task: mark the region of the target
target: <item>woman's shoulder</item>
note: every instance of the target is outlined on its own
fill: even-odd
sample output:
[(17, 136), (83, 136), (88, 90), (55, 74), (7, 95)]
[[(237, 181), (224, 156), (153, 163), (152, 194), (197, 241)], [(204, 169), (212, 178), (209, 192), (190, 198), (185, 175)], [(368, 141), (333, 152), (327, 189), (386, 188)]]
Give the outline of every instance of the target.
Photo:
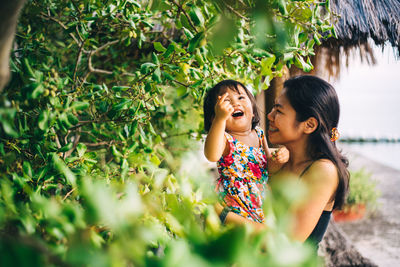
[(339, 179), (337, 167), (335, 165), (331, 160), (327, 159), (319, 159), (315, 161), (314, 161), (307, 172), (306, 171), (305, 176), (312, 177), (317, 178), (315, 179), (323, 178), (324, 182), (328, 180), (335, 183), (338, 182)]

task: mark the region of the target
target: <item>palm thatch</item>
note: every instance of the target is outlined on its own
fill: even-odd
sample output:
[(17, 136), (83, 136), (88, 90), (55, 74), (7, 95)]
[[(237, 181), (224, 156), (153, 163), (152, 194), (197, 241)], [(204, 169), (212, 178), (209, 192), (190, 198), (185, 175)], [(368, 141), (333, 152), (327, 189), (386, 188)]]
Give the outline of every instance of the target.
[(331, 9), (340, 16), (338, 22), (334, 24), (338, 39), (328, 41), (334, 43), (335, 46), (357, 46), (362, 43), (366, 43), (368, 38), (372, 38), (377, 45), (382, 45), (386, 42), (388, 42), (400, 52), (400, 0), (331, 0)]
[[(400, 0), (331, 0), (331, 10), (339, 16), (338, 20), (334, 24), (338, 39), (332, 38), (325, 41), (322, 46), (317, 48), (316, 55), (312, 60), (315, 67), (314, 74), (336, 79), (340, 77), (341, 66), (348, 66), (350, 55), (358, 55), (362, 62), (372, 65), (376, 63), (375, 57), (372, 49), (369, 40), (373, 40), (375, 44), (383, 46), (389, 42), (395, 50), (397, 55), (400, 56)], [(291, 71), (291, 75), (299, 74), (301, 71), (295, 69)], [(345, 60), (344, 64), (340, 61)]]

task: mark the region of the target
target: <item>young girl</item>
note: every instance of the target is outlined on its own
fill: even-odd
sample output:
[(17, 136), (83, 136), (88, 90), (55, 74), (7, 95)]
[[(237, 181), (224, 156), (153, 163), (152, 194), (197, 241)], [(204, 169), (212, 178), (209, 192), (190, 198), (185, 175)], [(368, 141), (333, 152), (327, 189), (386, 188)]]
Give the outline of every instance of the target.
[(205, 129), (208, 133), (205, 143), (205, 155), (208, 160), (216, 162), (220, 176), (217, 182), (216, 189), (224, 205), (228, 209), (220, 217), (223, 222), (227, 212), (231, 211), (255, 222), (264, 222), (264, 216), (262, 208), (264, 191), (268, 177), (268, 170), (273, 172), (279, 169), (281, 164), (288, 160), (288, 151), (284, 149), (278, 150), (276, 154), (272, 155), (268, 148), (264, 134), (261, 128), (257, 126), (259, 122), (259, 117), (254, 97), (241, 82), (230, 80), (224, 80), (216, 85), (208, 92), (204, 102), (204, 123)]

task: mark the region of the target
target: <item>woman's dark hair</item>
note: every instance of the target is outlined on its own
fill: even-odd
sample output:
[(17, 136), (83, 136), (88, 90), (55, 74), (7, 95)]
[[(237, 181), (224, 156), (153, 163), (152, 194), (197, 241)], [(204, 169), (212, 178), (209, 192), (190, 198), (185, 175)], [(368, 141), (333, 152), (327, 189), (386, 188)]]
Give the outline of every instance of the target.
[(345, 202), (348, 190), (349, 181), (348, 162), (347, 158), (340, 153), (336, 146), (336, 142), (330, 140), (332, 129), (338, 126), (340, 111), (339, 101), (335, 89), (329, 83), (315, 76), (304, 75), (291, 78), (284, 82), (285, 95), (296, 112), (296, 117), (297, 121), (302, 122), (313, 116), (318, 122), (318, 127), (311, 135), (308, 143), (309, 153), (313, 160), (322, 159), (329, 159), (336, 165), (339, 177), (339, 184), (336, 192), (334, 208), (341, 208)]
[(212, 88), (208, 91), (205, 97), (203, 108), (204, 114), (204, 126), (206, 133), (210, 130), (213, 118), (215, 117), (215, 111), (214, 109), (217, 101), (217, 97), (223, 94), (229, 89), (239, 93), (239, 87), (243, 88), (250, 100), (252, 104), (253, 113), (252, 126), (252, 130), (258, 125), (260, 120), (256, 104), (256, 100), (249, 90), (241, 83), (237, 81), (231, 80), (223, 80), (217, 84)]

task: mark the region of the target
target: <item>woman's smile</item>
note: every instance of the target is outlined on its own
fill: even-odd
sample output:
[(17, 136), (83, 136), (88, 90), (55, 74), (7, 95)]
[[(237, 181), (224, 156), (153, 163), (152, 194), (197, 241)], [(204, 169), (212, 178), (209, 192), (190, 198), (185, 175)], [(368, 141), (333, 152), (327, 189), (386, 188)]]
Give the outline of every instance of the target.
[(268, 133), (269, 135), (275, 132), (276, 132), (280, 131), (278, 129), (273, 127), (273, 126), (270, 125), (268, 129)]

